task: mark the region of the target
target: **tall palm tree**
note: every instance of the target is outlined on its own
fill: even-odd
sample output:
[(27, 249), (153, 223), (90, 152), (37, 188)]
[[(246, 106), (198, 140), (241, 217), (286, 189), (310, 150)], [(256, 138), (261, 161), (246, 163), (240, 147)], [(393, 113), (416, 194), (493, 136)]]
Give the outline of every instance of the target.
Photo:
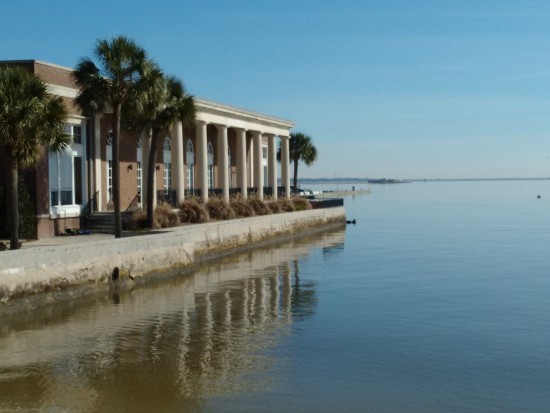
[(94, 50), (95, 57), (98, 62), (99, 67), (89, 57), (82, 58), (75, 69), (74, 76), (77, 86), (81, 89), (75, 101), (84, 109), (91, 109), (99, 110), (108, 104), (112, 109), (112, 120), (113, 142), (112, 150), (113, 172), (113, 184), (112, 191), (115, 220), (115, 238), (122, 238), (122, 224), (120, 210), (120, 131), (122, 106), (141, 86), (146, 70), (153, 63), (148, 59), (146, 51), (132, 40), (120, 35), (110, 40), (98, 40)]
[(166, 76), (157, 68), (155, 67), (147, 73), (147, 81), (143, 83), (145, 87), (140, 90), (129, 103), (125, 109), (128, 113), (128, 120), (130, 125), (137, 130), (151, 129), (152, 135), (149, 157), (147, 165), (146, 199), (147, 207), (147, 227), (153, 227), (155, 165), (159, 146), (164, 136), (168, 134), (171, 126), (176, 122), (181, 121), (186, 128), (195, 124), (195, 109), (194, 98), (186, 92), (184, 85), (180, 80), (172, 76)]
[[(294, 192), (297, 192), (298, 168), (299, 161), (308, 166), (315, 162), (317, 158), (317, 148), (313, 145), (311, 137), (300, 132), (294, 132), (290, 134), (289, 143), (289, 159), (293, 162), (294, 170), (293, 184)], [(281, 160), (281, 150), (279, 147), (276, 159)]]
[(33, 74), (23, 68), (13, 67), (2, 67), (0, 71), (0, 143), (6, 159), (7, 193), (8, 228), (10, 233), (10, 249), (19, 249), (19, 240), (18, 171), (20, 167), (31, 166), (35, 164), (44, 146), (48, 146), (53, 151), (60, 151), (66, 148), (70, 142), (70, 137), (64, 133), (64, 126), (67, 115), (62, 99), (58, 97), (52, 97), (48, 92), (47, 85)]

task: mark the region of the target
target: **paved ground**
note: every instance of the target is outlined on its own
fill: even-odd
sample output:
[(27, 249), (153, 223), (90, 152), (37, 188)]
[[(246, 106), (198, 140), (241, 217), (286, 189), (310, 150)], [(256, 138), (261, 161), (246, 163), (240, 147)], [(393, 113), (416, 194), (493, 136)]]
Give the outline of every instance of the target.
[[(74, 243), (87, 242), (97, 240), (101, 240), (114, 238), (114, 235), (106, 234), (93, 234), (89, 235), (62, 236), (51, 238), (46, 238), (38, 240), (20, 240), (23, 249), (41, 247), (64, 245)], [(0, 240), (2, 242), (9, 248), (9, 240)]]

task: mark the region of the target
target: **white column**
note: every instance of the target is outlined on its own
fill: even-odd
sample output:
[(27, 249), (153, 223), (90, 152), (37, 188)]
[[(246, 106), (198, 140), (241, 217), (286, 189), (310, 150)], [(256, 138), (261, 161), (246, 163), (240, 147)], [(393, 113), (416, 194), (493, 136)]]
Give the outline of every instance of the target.
[(228, 160), (228, 141), (227, 126), (225, 125), (217, 124), (217, 139), (218, 161), (218, 174), (222, 189), (222, 195), (225, 202), (229, 202), (229, 175), (228, 171), (229, 167)]
[(197, 160), (198, 174), (198, 187), (201, 192), (201, 199), (205, 204), (208, 200), (208, 180), (207, 169), (208, 165), (207, 154), (207, 124), (203, 121), (198, 121), (196, 127)]
[[(152, 134), (152, 130), (149, 128), (142, 132), (142, 193), (141, 197), (142, 201), (142, 208), (146, 209), (147, 203), (147, 188), (149, 169), (149, 155), (151, 146)], [(156, 195), (156, 175), (153, 181), (153, 208), (157, 205)], [(154, 168), (154, 174), (156, 174), (156, 168)]]
[(243, 199), (247, 199), (247, 177), (246, 154), (246, 129), (235, 128), (236, 132), (237, 144), (237, 177), (238, 185), (241, 190), (241, 195)]
[(254, 164), (254, 140), (252, 139), (250, 140), (249, 157), (248, 167), (249, 169), (249, 177), (248, 186), (250, 187), (254, 187)]
[(96, 198), (96, 205), (97, 211), (102, 211), (102, 179), (101, 142), (101, 134), (100, 125), (101, 115), (97, 113), (94, 117), (94, 176), (95, 190), (98, 194)]
[(178, 205), (184, 201), (184, 156), (183, 133), (182, 122), (178, 122), (173, 126), (171, 142), (172, 140), (172, 169), (175, 173), (172, 177), (172, 185), (176, 190), (176, 197)]
[(277, 165), (276, 154), (275, 135), (269, 134), (267, 135), (268, 141), (268, 182), (272, 189), (272, 195), (273, 199), (277, 199)]
[(257, 197), (261, 200), (263, 200), (263, 168), (262, 159), (263, 161), (262, 152), (262, 137), (261, 133), (257, 131), (252, 132), (253, 137), (254, 149), (254, 185), (257, 190)]
[(290, 197), (290, 178), (289, 145), (289, 136), (280, 136), (281, 140), (281, 185), (285, 187), (285, 196), (288, 200)]

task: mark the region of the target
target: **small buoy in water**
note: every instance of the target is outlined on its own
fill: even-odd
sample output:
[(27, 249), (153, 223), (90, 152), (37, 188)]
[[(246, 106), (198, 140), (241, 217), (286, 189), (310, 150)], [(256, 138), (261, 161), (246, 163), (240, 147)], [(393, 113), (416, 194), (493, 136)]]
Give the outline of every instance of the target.
[(352, 220), (347, 220), (346, 223), (349, 224), (354, 224), (354, 225), (356, 224), (356, 220), (354, 219)]
[(540, 199), (541, 197), (541, 195), (537, 195), (537, 198)]

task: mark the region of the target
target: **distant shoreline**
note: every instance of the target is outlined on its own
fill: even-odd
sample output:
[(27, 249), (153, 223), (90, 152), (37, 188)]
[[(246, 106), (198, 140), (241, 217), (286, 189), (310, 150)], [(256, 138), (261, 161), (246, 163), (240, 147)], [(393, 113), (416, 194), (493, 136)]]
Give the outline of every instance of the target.
[[(550, 177), (534, 178), (520, 178), (506, 177), (504, 178), (434, 178), (430, 179), (428, 178), (424, 179), (420, 178), (408, 179), (395, 179), (395, 181), (402, 182), (454, 182), (477, 181), (541, 181), (550, 180)], [(337, 179), (327, 178), (305, 178), (299, 180), (299, 185), (316, 184), (367, 184), (371, 181), (382, 181), (382, 179), (366, 178), (341, 178)]]

